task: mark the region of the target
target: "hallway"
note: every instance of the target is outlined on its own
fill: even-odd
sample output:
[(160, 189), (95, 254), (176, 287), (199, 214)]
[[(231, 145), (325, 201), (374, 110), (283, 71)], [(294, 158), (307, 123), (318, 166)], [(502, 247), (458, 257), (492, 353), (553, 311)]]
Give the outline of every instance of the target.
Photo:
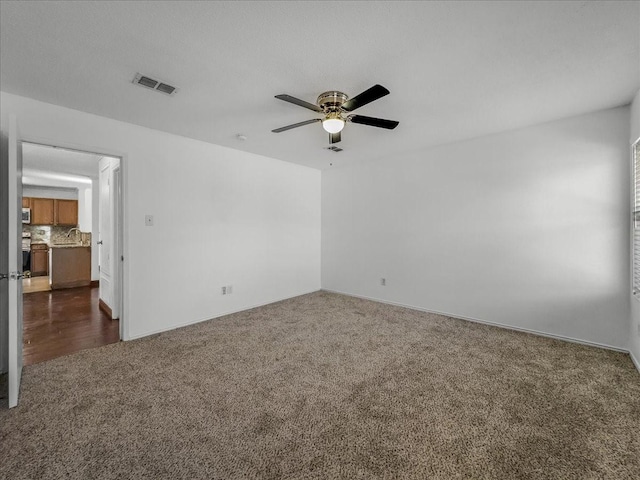
[(80, 287), (76, 288), (30, 293), (23, 295), (23, 357), (25, 366), (49, 360), (90, 348), (98, 347), (119, 341), (119, 321), (110, 319), (98, 306), (99, 296), (99, 288)]

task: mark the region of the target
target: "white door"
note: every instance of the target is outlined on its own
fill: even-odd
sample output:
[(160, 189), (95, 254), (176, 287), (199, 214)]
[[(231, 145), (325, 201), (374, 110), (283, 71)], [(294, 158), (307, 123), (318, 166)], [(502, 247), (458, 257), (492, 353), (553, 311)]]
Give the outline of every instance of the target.
[(9, 121), (9, 133), (2, 132), (1, 151), (1, 185), (4, 192), (0, 197), (2, 236), (0, 243), (1, 247), (0, 255), (2, 259), (0, 263), (0, 296), (2, 307), (1, 317), (3, 350), (2, 355), (6, 360), (8, 372), (8, 391), (10, 408), (17, 406), (18, 402), (22, 368), (22, 256), (21, 245), (22, 219), (21, 215), (22, 201), (22, 150), (18, 134), (16, 115), (11, 115)]
[(111, 206), (111, 159), (108, 157), (103, 157), (99, 163), (99, 264), (100, 278), (99, 282), (100, 296), (100, 300), (112, 310), (114, 306), (113, 297), (113, 273), (112, 250), (112, 218), (110, 204)]

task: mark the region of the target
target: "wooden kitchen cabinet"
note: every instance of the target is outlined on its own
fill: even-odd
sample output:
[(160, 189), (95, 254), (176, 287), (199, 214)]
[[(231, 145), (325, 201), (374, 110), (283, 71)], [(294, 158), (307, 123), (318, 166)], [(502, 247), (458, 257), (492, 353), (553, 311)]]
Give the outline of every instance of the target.
[(31, 206), (31, 198), (29, 197), (22, 197), (22, 208), (30, 208)]
[(91, 247), (65, 246), (55, 246), (51, 248), (50, 281), (51, 289), (72, 288), (82, 286), (89, 286), (91, 282)]
[(48, 275), (49, 271), (49, 259), (48, 244), (31, 244), (31, 277)]
[[(78, 200), (73, 200), (27, 197), (30, 206), (24, 208), (31, 208), (31, 225), (49, 225), (72, 226), (77, 226), (78, 222)], [(23, 198), (23, 208), (25, 205), (25, 198)]]
[(66, 200), (56, 199), (54, 202), (54, 225), (77, 226), (78, 222), (78, 200)]
[(54, 199), (46, 198), (37, 198), (33, 197), (30, 199), (31, 207), (31, 224), (36, 225), (54, 225)]

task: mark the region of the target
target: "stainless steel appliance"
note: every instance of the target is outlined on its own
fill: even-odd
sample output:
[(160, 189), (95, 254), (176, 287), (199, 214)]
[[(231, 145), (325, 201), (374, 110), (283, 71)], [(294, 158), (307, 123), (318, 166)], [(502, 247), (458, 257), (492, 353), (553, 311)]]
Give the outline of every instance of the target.
[(31, 232), (22, 232), (22, 250), (23, 268), (23, 272), (27, 272), (30, 271), (31, 263)]
[(22, 223), (26, 224), (30, 224), (31, 222), (31, 209), (29, 208), (24, 208), (23, 206), (22, 211)]

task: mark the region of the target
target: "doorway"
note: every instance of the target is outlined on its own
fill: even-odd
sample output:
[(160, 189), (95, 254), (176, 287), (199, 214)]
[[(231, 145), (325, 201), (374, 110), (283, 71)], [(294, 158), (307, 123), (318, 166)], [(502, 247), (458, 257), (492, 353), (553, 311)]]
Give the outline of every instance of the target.
[(119, 264), (122, 258), (122, 217), (121, 158), (92, 152), (24, 141), (22, 145), (23, 157), (23, 217), (30, 221), (23, 223), (23, 271), (29, 272), (23, 282), (23, 359), (26, 366), (84, 350), (117, 342), (122, 339), (122, 270)]

